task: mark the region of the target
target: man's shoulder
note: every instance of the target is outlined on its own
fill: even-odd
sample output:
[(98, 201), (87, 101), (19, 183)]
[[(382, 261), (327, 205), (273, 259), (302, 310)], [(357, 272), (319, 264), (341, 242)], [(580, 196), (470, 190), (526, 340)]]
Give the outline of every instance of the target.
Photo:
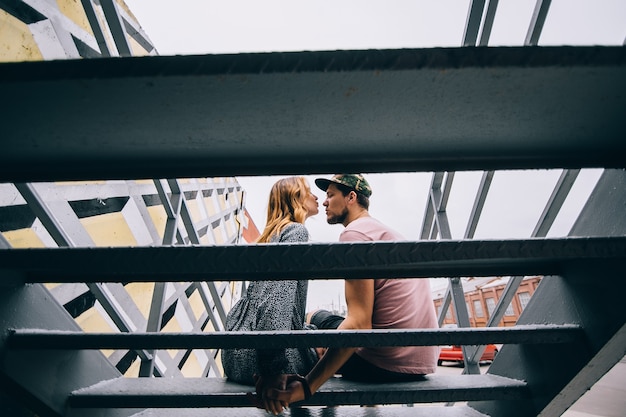
[(369, 216), (357, 219), (346, 226), (340, 237), (340, 240), (360, 240), (364, 241), (387, 240), (404, 240), (404, 238), (397, 232), (374, 217)]
[(374, 240), (373, 233), (374, 230), (379, 229), (382, 223), (370, 216), (359, 218), (349, 223), (340, 235), (340, 241), (369, 241)]

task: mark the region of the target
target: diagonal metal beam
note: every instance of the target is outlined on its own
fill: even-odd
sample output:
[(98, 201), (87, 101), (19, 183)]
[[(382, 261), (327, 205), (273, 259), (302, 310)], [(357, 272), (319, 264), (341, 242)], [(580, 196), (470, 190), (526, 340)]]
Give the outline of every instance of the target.
[(95, 38), (99, 47), (101, 55), (104, 57), (110, 57), (111, 55), (100, 22), (96, 14), (92, 0), (81, 0), (82, 5)]
[(527, 33), (524, 43), (524, 45), (529, 46), (534, 46), (538, 45), (538, 42), (551, 4), (551, 0), (537, 0), (535, 7)]
[(11, 248), (11, 244), (9, 242), (0, 231), (0, 249), (7, 249)]
[(44, 226), (55, 242), (60, 247), (71, 247), (75, 245), (72, 239), (64, 230), (60, 223), (49, 209), (35, 188), (33, 184), (27, 183), (14, 183), (15, 186), (27, 203), (29, 207)]
[(472, 209), (464, 236), (465, 239), (469, 239), (473, 238), (488, 194), (489, 189), (493, 179), (494, 171), (484, 171), (481, 180)]
[(488, 0), (487, 10), (485, 16), (480, 38), (478, 45), (481, 46), (488, 46), (490, 36), (497, 9), (498, 4), (498, 0)]
[[(146, 332), (159, 332), (161, 329), (163, 309), (163, 304), (165, 296), (165, 288), (167, 284), (156, 282), (154, 285), (149, 315), (146, 325)], [(139, 374), (140, 377), (149, 377), (153, 375), (154, 371), (154, 359), (156, 352), (153, 350), (148, 350), (149, 356), (141, 359)]]
[(175, 240), (180, 244), (184, 243), (183, 237), (178, 229), (178, 220), (183, 197), (178, 193), (171, 193), (171, 196), (168, 198), (163, 185), (162, 180), (154, 179), (153, 181), (156, 187), (159, 196), (167, 217), (162, 243), (164, 245), (170, 245), (174, 244)]
[(580, 169), (570, 169), (562, 172), (548, 201), (541, 215), (539, 220), (530, 237), (545, 237), (555, 220), (578, 176), (580, 172)]
[[(531, 237), (545, 237), (557, 216), (578, 175), (581, 170), (564, 170), (556, 184), (552, 193), (532, 233)], [(498, 301), (498, 302), (487, 323), (488, 327), (495, 326), (501, 321), (505, 314), (507, 308), (514, 297), (524, 277), (522, 276), (515, 276), (510, 278)], [(471, 359), (477, 361), (479, 360), (487, 346), (479, 346), (470, 353)]]
[(199, 238), (187, 206), (186, 200), (182, 191), (179, 183), (177, 179), (168, 179), (167, 181), (171, 191), (173, 195), (179, 195), (181, 207), (180, 208), (180, 216), (182, 220), (184, 226), (186, 230), (189, 241), (193, 244), (199, 244)]
[[(550, 229), (577, 178), (580, 172), (579, 168), (570, 170), (564, 170), (558, 180), (535, 227), (532, 233), (531, 237), (545, 237)], [(524, 278), (523, 276), (515, 276), (510, 278), (495, 307), (487, 322), (487, 326), (496, 326), (504, 316), (507, 308), (511, 302)], [(479, 346), (471, 352), (471, 359), (478, 360), (485, 350), (485, 346)]]
[(104, 13), (118, 52), (120, 56), (127, 57), (133, 56), (126, 34), (122, 18), (118, 10), (118, 6), (116, 0), (99, 0)]
[[(456, 320), (456, 322), (460, 328), (470, 328), (469, 316), (465, 301), (465, 296), (461, 280), (460, 278), (451, 278), (449, 286)], [(470, 346), (466, 344), (461, 344), (461, 348), (463, 353), (464, 368), (464, 372), (470, 374), (480, 374), (480, 370), (477, 361), (472, 361), (470, 355)]]
[(479, 30), (481, 23), (485, 4), (485, 0), (471, 0), (465, 26), (463, 37), (462, 46), (475, 46), (478, 36)]
[[(15, 186), (26, 201), (29, 206), (34, 213), (40, 220), (48, 232), (60, 247), (72, 248), (76, 249), (75, 244), (43, 200), (33, 184), (21, 183), (16, 183)], [(109, 316), (115, 324), (117, 328), (124, 332), (131, 332), (137, 330), (136, 326), (133, 321), (125, 312), (105, 284), (96, 282), (86, 282), (89, 289), (100, 303)], [(152, 356), (150, 352), (141, 349), (136, 352), (142, 360), (151, 360)]]
[[(425, 210), (423, 217), (422, 225), (420, 235), (420, 239), (424, 240), (427, 239), (432, 238), (434, 222), (435, 211), (434, 210), (434, 205), (431, 201), (431, 193), (429, 192), (427, 199)], [(431, 180), (430, 190), (437, 188), (441, 186), (441, 181), (443, 176), (443, 172), (433, 172)]]

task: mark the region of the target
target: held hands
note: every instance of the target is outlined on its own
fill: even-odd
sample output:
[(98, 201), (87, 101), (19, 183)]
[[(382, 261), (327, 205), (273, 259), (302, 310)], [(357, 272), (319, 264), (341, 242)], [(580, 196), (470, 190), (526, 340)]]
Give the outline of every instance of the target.
[(257, 408), (265, 409), (266, 411), (276, 415), (280, 414), (289, 404), (270, 397), (270, 393), (275, 390), (285, 390), (287, 383), (288, 375), (283, 374), (264, 376), (255, 375), (254, 375), (256, 394), (249, 393), (248, 397)]
[(271, 380), (255, 375), (256, 387), (256, 395), (250, 394), (248, 395), (254, 405), (276, 415), (281, 413), (291, 403), (301, 401), (309, 398), (312, 394), (308, 383), (305, 378), (300, 375), (294, 374), (278, 375), (270, 377)]

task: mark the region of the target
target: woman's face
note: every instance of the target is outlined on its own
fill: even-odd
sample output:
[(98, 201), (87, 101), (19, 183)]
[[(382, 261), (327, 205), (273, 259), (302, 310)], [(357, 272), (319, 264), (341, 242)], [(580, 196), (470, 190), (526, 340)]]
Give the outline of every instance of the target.
[(307, 188), (308, 193), (304, 200), (304, 206), (307, 211), (307, 218), (315, 215), (318, 214), (319, 210), (318, 203), (318, 198), (316, 195), (311, 192), (310, 188)]

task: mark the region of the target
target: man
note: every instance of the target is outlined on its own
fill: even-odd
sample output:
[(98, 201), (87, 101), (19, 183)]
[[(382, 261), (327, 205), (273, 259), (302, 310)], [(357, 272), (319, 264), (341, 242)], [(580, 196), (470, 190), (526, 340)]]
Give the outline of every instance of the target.
[[(345, 319), (321, 310), (310, 315), (311, 323), (322, 329), (335, 328), (344, 330), (351, 329), (399, 329), (434, 328), (438, 327), (428, 279), (353, 279), (344, 281), (347, 312)], [(377, 382), (416, 380), (435, 371), (439, 350), (437, 346), (414, 346), (409, 347), (355, 348), (329, 348), (310, 372), (304, 377), (296, 375), (289, 376), (286, 390), (271, 390), (269, 395), (276, 404), (285, 405), (306, 399), (318, 390), (322, 384), (337, 372), (347, 379)], [(361, 174), (338, 174), (329, 179), (316, 179), (315, 184), (327, 194), (324, 204), (328, 224), (342, 224), (345, 228), (338, 239), (342, 242), (367, 241), (396, 241), (405, 240), (402, 236), (369, 215), (369, 198), (372, 193), (371, 187)], [(266, 410), (277, 414), (283, 410), (279, 407)]]

